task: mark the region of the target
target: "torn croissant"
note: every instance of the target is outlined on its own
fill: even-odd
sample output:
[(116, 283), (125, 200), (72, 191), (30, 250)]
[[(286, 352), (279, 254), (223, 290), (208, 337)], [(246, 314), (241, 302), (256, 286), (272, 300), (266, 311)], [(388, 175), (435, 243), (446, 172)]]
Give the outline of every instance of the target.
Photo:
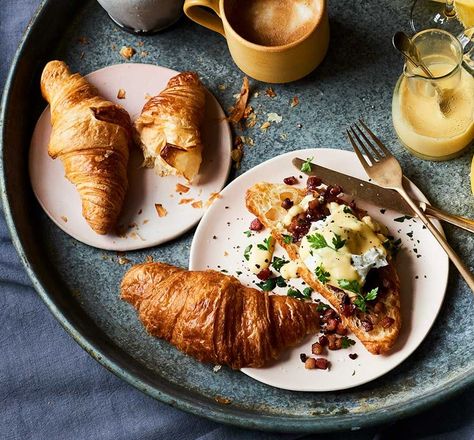
[(66, 176), (76, 187), (82, 200), (82, 214), (93, 230), (99, 234), (106, 234), (114, 228), (121, 210), (127, 188), (127, 165), (129, 157), (129, 150), (132, 140), (132, 126), (128, 113), (121, 107), (99, 96), (98, 91), (79, 74), (72, 74), (65, 63), (61, 61), (51, 61), (44, 68), (41, 79), (41, 90), (44, 98), (50, 103), (52, 131), (47, 152), (53, 159), (60, 158), (64, 167)]
[(307, 334), (315, 333), (319, 326), (319, 315), (316, 304), (297, 300), (286, 296), (272, 295), (242, 285), (236, 278), (214, 271), (189, 271), (169, 265), (157, 262), (137, 265), (131, 268), (124, 276), (121, 286), (121, 298), (130, 303), (137, 309), (139, 317), (148, 332), (171, 343), (185, 353), (194, 357), (200, 361), (229, 366), (234, 369), (246, 367), (262, 367), (270, 360), (278, 358), (284, 349), (299, 344)]
[(197, 74), (193, 72), (183, 72), (170, 79), (165, 89), (156, 96), (150, 98), (143, 108), (142, 112), (135, 122), (135, 128), (139, 138), (139, 143), (143, 151), (145, 160), (145, 166), (155, 169), (159, 175), (176, 175), (183, 176), (190, 182), (198, 173), (202, 158), (202, 145), (200, 129), (205, 109), (205, 90), (201, 83)]

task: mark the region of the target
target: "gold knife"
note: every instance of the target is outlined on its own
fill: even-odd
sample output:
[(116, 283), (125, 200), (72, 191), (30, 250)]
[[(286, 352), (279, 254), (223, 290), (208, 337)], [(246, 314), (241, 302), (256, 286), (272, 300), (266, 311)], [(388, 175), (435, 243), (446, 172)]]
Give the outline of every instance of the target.
[[(311, 167), (311, 171), (304, 172), (304, 174), (321, 178), (324, 183), (328, 185), (340, 185), (343, 189), (345, 194), (353, 196), (357, 198), (375, 203), (382, 208), (394, 210), (406, 215), (414, 216), (414, 212), (396, 191), (383, 188), (371, 183), (321, 166), (295, 157), (292, 162), (295, 167), (302, 173), (301, 168), (304, 163), (308, 163)], [(442, 210), (424, 202), (414, 200), (427, 215), (452, 224), (471, 232), (474, 232), (474, 220), (467, 218), (447, 213)]]

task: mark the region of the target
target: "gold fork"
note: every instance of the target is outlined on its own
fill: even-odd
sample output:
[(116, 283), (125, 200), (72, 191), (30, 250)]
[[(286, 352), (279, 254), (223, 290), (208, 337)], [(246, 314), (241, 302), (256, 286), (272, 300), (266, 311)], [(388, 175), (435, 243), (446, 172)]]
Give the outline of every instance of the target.
[[(436, 228), (420, 209), (412, 200), (405, 190), (402, 181), (403, 173), (399, 162), (385, 146), (365, 124), (362, 120), (359, 119), (360, 124), (372, 140), (370, 140), (361, 128), (357, 124), (353, 124), (347, 132), (348, 137), (357, 156), (369, 177), (382, 187), (396, 190), (405, 200), (438, 241), (474, 293), (474, 277), (459, 257)], [(374, 142), (378, 146), (378, 150), (375, 146)]]

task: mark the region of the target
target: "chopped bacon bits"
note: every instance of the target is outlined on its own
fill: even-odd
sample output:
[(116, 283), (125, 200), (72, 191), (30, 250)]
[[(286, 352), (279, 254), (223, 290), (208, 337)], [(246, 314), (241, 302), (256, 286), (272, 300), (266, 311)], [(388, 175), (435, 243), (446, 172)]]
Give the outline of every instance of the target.
[(298, 183), (298, 181), (295, 176), (291, 176), (284, 178), (283, 181), (286, 185), (294, 185)]
[(310, 176), (307, 180), (307, 185), (306, 185), (308, 190), (315, 190), (322, 184), (322, 180), (318, 177), (314, 176)]
[(255, 231), (261, 231), (264, 227), (264, 226), (257, 217), (251, 223), (249, 227), (250, 230)]
[(308, 369), (315, 369), (316, 367), (316, 360), (314, 358), (308, 357), (305, 362), (305, 368)]
[(349, 353), (349, 358), (352, 360), (354, 360), (358, 358), (358, 354), (356, 353), (351, 353), (350, 355)]
[(324, 349), (322, 345), (320, 343), (316, 342), (317, 343), (312, 344), (312, 353), (315, 355), (320, 355), (322, 354)]
[(288, 210), (292, 207), (294, 203), (291, 199), (287, 198), (286, 198), (282, 201), (281, 205), (284, 209)]
[(120, 88), (118, 91), (117, 96), (118, 99), (125, 99), (126, 95), (126, 91), (124, 89)]
[(159, 217), (163, 217), (167, 215), (167, 211), (163, 206), (162, 204), (155, 204), (155, 208)]
[(315, 361), (315, 368), (324, 370), (328, 369), (330, 364), (328, 360), (324, 358), (316, 358)]
[(268, 268), (262, 270), (257, 274), (257, 278), (258, 278), (263, 281), (269, 280), (268, 279), (271, 277), (272, 273), (270, 269)]

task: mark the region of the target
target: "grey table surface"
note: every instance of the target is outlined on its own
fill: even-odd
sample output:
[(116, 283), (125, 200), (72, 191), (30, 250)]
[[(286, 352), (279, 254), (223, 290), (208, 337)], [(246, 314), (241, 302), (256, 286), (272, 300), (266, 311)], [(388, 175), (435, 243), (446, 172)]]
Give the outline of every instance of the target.
[[(0, 221), (0, 312), (1, 324), (0, 351), (0, 438), (49, 438), (135, 438), (226, 439), (255, 438), (259, 439), (298, 438), (302, 436), (259, 433), (224, 426), (184, 413), (153, 400), (121, 381), (101, 367), (76, 345), (55, 321), (32, 288), (15, 253), (2, 217)], [(265, 97), (254, 103), (257, 113), (274, 111), (283, 115), (284, 121), (269, 138), (257, 130), (251, 134), (258, 147), (246, 149), (240, 173), (273, 154), (271, 148), (283, 151), (293, 147), (326, 146), (329, 138), (332, 145), (348, 149), (344, 139), (335, 135), (336, 127), (344, 127), (351, 121), (348, 115), (361, 114), (379, 128), (378, 133), (394, 145), (408, 175), (438, 204), (454, 211), (473, 216), (474, 208), (467, 189), (467, 166), (469, 154), (448, 165), (423, 162), (412, 158), (396, 144), (390, 121), (390, 95), (402, 64), (394, 53), (388, 56), (380, 42), (365, 38), (368, 27), (374, 26), (369, 17), (352, 16), (352, 11), (334, 0), (330, 2), (331, 24), (338, 44), (347, 45), (342, 52), (333, 42), (328, 57), (317, 73), (299, 83), (274, 87), (277, 97), (272, 100)], [(466, 392), (419, 415), (383, 427), (343, 434), (322, 435), (317, 438), (444, 438), (461, 439), (474, 437), (473, 402), (470, 391)], [(113, 43), (119, 46), (126, 41), (140, 49), (133, 61), (160, 62), (160, 49), (164, 52), (196, 32), (195, 25), (183, 20), (163, 35), (163, 46), (155, 45), (159, 35), (151, 39), (131, 37), (112, 27), (111, 35), (93, 34), (94, 23), (89, 24), (88, 44), (79, 43), (68, 53), (72, 67), (88, 70), (123, 61), (115, 49), (98, 61), (97, 51)], [(161, 58), (167, 66), (184, 70), (199, 65), (200, 75), (225, 107), (232, 102), (232, 94), (238, 91), (241, 75), (231, 62), (220, 63), (224, 46), (216, 43), (216, 37), (203, 29), (199, 49), (180, 52), (174, 59), (165, 53)], [(9, 64), (23, 30), (38, 4), (38, 0), (3, 0), (0, 12), (0, 40), (4, 61), (0, 67), (0, 83), (3, 87)], [(395, 23), (402, 23), (408, 12), (408, 3), (396, 2), (384, 16), (398, 17)], [(461, 232), (455, 243), (457, 250), (467, 258), (472, 252), (472, 238)], [(350, 50), (360, 52), (360, 62), (356, 65), (350, 64), (338, 55)], [(103, 21), (104, 13), (97, 10), (98, 6), (92, 3), (83, 12)], [(442, 194), (436, 190), (441, 179), (447, 179), (447, 172), (453, 188)], [(311, 88), (311, 96), (301, 95), (301, 86), (310, 81), (319, 83)], [(288, 99), (297, 94), (301, 103), (294, 111), (288, 106)], [(337, 91), (341, 76), (347, 77), (349, 86)], [(451, 279), (451, 288), (460, 289), (460, 282)], [(253, 87), (263, 92), (265, 85), (253, 82)], [(344, 98), (335, 102), (332, 98), (335, 92)], [(173, 32), (180, 32), (181, 36), (174, 41)], [(218, 89), (218, 84), (227, 84), (226, 90)], [(375, 25), (394, 27), (393, 22)], [(71, 37), (82, 31), (71, 29)], [(144, 41), (144, 47), (137, 46), (138, 41)], [(448, 227), (448, 238), (454, 231)], [(296, 125), (304, 121), (302, 129)]]

